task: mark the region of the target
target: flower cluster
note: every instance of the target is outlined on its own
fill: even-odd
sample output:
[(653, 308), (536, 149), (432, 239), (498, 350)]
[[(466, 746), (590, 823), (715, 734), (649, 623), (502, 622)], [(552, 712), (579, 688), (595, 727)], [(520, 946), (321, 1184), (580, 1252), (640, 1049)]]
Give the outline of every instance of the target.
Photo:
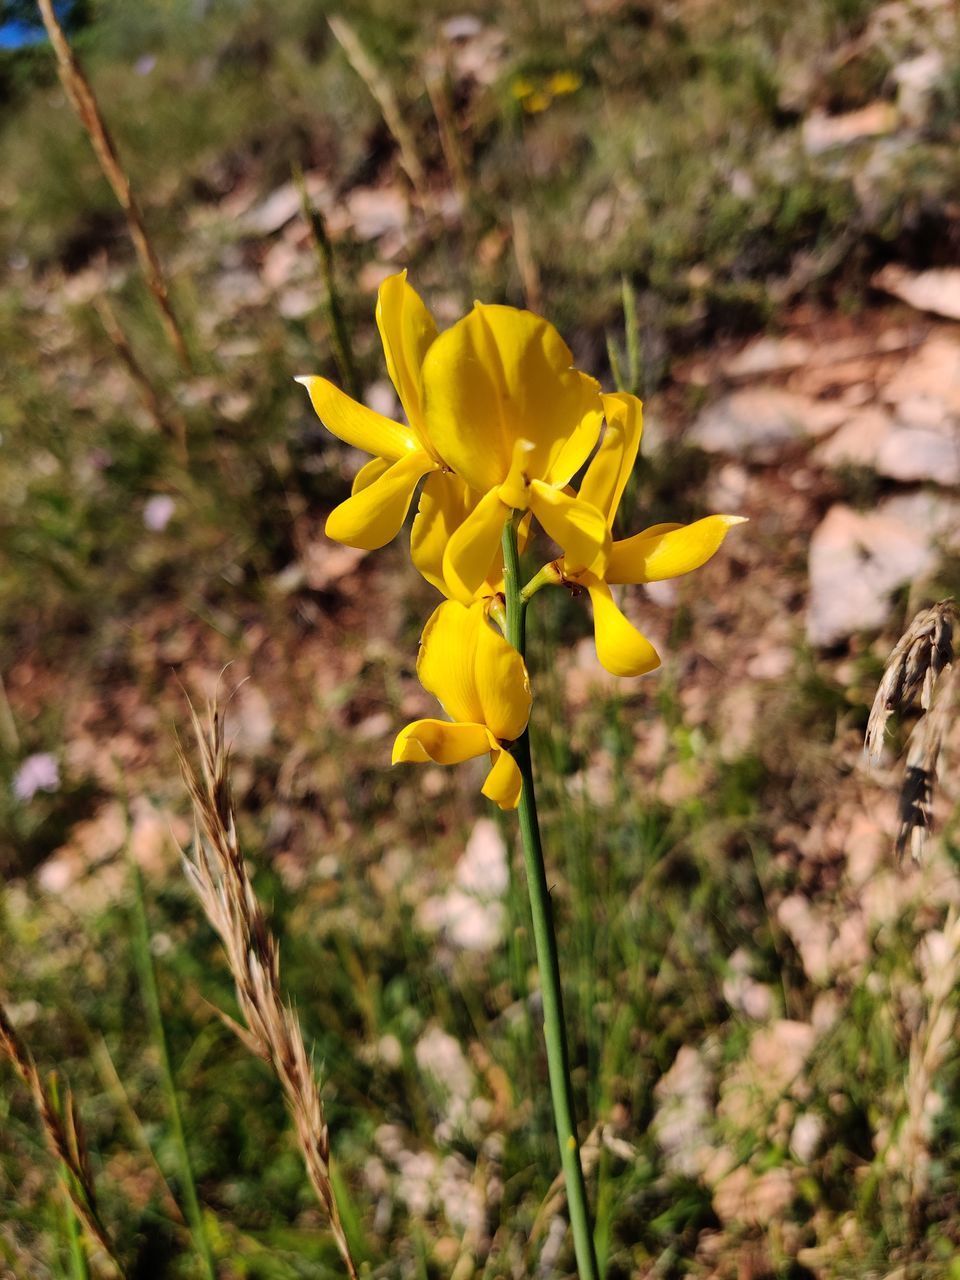
[[(395, 742), (393, 760), (453, 764), (489, 753), (491, 767), (482, 791), (504, 809), (517, 807), (522, 781), (509, 746), (524, 733), (532, 704), (525, 661), (497, 629), (503, 586), (502, 534), (508, 521), (517, 520), (520, 543), (527, 543), (534, 519), (560, 549), (561, 555), (544, 566), (524, 590), (527, 595), (550, 582), (586, 592), (592, 605), (598, 660), (619, 677), (644, 674), (660, 664), (655, 648), (619, 610), (610, 585), (658, 581), (686, 573), (709, 560), (739, 516), (713, 515), (688, 525), (657, 524), (621, 541), (614, 538), (614, 520), (640, 446), (642, 403), (630, 394), (602, 394), (597, 381), (575, 368), (571, 352), (551, 324), (527, 311), (480, 303), (443, 334), (403, 272), (383, 281), (375, 312), (388, 371), (406, 416), (406, 426), (376, 413), (319, 376), (302, 378), (317, 414), (334, 436), (372, 456), (354, 478), (351, 495), (329, 515), (325, 532), (336, 541), (369, 550), (383, 546), (400, 532), (419, 482), (424, 481), (411, 531), (411, 557), (419, 572), (446, 597), (424, 628), (417, 667), (421, 682), (439, 701), (451, 720), (422, 720), (405, 727)], [(586, 465), (578, 492), (570, 484)]]

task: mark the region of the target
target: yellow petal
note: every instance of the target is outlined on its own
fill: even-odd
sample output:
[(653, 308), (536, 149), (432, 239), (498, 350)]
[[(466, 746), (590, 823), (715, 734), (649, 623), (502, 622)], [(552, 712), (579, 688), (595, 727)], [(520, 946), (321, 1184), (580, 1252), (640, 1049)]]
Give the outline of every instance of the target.
[(593, 578), (585, 582), (593, 606), (596, 651), (601, 665), (612, 674), (625, 677), (645, 674), (660, 665), (660, 657), (650, 642), (635, 628), (618, 608), (606, 583)]
[(522, 778), (519, 767), (511, 754), (507, 750), (499, 749), (493, 753), (493, 764), (488, 774), (481, 792), (503, 810), (514, 810), (518, 807), (522, 786)]
[(419, 447), (418, 439), (410, 428), (385, 417), (354, 400), (324, 378), (309, 376), (295, 379), (306, 387), (317, 415), (330, 432), (348, 444), (370, 454), (396, 461)]
[(476, 683), (476, 656), (480, 625), (485, 625), (483, 603), (478, 603), (469, 608), (455, 601), (448, 600), (438, 606), (424, 626), (417, 663), (417, 673), (423, 687), (437, 698), (451, 719), (463, 723), (484, 724), (484, 714)]
[(729, 529), (745, 520), (742, 516), (712, 515), (685, 526), (655, 526), (632, 537), (613, 543), (605, 577), (610, 583), (639, 583), (657, 581), (683, 575), (701, 566), (712, 557), (722, 544)]
[(598, 450), (589, 464), (580, 489), (580, 497), (602, 511), (611, 527), (628, 479), (634, 467), (642, 433), (642, 401), (626, 393), (603, 395), (602, 400), (608, 426)]
[(437, 336), (436, 324), (419, 295), (407, 282), (405, 270), (384, 280), (379, 289), (376, 316), (389, 374), (411, 426), (425, 446), (427, 442), (423, 432), (423, 419), (420, 372), (426, 352)]
[(328, 517), (325, 528), (326, 535), (335, 541), (367, 550), (374, 550), (387, 544), (398, 532), (402, 525), (418, 482), (423, 475), (435, 468), (436, 464), (425, 452), (419, 450), (394, 463), (384, 474), (340, 504)]
[(547, 534), (563, 549), (565, 560), (573, 567), (593, 566), (604, 557), (609, 538), (606, 520), (597, 508), (579, 498), (534, 480), (529, 487), (529, 506)]
[(572, 368), (572, 355), (554, 328), (543, 319), (523, 310), (477, 303), (467, 316), (438, 337), (427, 352), (422, 369), (425, 416), (429, 437), (442, 458), (475, 490), (484, 493), (504, 482), (509, 472), (515, 441), (526, 438), (533, 446), (528, 475), (563, 485), (589, 456), (599, 433), (602, 411), (597, 383)]
[(495, 491), (484, 494), (473, 510), (451, 536), (443, 557), (442, 575), (448, 595), (464, 603), (472, 601), (490, 575), (495, 576), (503, 527), (510, 513)]
[(486, 729), (481, 724), (456, 724), (437, 719), (423, 719), (406, 726), (395, 739), (392, 756), (392, 764), (409, 762), (422, 763), (430, 761), (445, 765), (457, 764), (469, 759), (483, 755), (490, 750), (490, 738)]
[(366, 489), (388, 471), (391, 465), (391, 460), (383, 457), (374, 457), (359, 470), (354, 478), (351, 488), (351, 494), (354, 495)]
[(474, 664), (476, 690), (482, 710), (482, 721), (499, 741), (512, 741), (520, 737), (528, 723), (532, 699), (527, 669), (521, 656), (488, 620), (483, 605), (473, 605), (470, 612), (477, 628)]
[[(480, 498), (451, 472), (436, 472), (429, 476), (422, 490), (418, 510), (411, 529), (411, 555), (414, 565), (425, 578), (443, 594), (452, 598), (453, 594), (443, 575), (443, 557), (451, 537), (476, 507)], [(496, 555), (489, 574), (477, 591), (480, 598), (495, 595), (502, 581), (502, 555)], [(469, 603), (472, 597), (463, 597), (463, 603)]]

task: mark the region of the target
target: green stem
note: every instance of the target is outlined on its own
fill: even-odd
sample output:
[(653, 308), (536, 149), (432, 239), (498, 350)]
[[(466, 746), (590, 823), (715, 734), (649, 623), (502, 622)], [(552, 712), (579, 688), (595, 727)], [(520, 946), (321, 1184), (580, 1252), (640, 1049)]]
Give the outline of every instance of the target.
[(217, 1280), (217, 1273), (198, 1195), (188, 1146), (160, 1000), (151, 942), (142, 875), (139, 867), (131, 856), (130, 869), (134, 892), (134, 952), (140, 974), (141, 991), (151, 1032), (159, 1054), (162, 1078), (169, 1109), (175, 1145), (178, 1153), (185, 1213), (206, 1280)]
[[(528, 728), (514, 746), (514, 753), (523, 781), (518, 811), (541, 988), (548, 1069), (552, 1103), (580, 1280), (598, 1280), (599, 1274), (577, 1132), (563, 1008), (559, 958), (539, 829)], [(526, 601), (521, 597), (519, 559), (515, 519), (505, 526), (503, 538), (504, 576), (508, 640), (523, 657), (525, 650), (525, 621)]]

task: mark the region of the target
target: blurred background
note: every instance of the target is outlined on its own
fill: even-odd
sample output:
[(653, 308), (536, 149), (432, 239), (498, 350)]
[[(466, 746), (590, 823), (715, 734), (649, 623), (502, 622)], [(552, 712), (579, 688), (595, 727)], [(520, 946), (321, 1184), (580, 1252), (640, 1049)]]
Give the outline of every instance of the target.
[[(588, 372), (645, 397), (647, 433), (620, 532), (717, 511), (750, 516), (708, 566), (685, 580), (625, 590), (624, 607), (662, 650), (662, 670), (620, 683), (598, 669), (584, 601), (543, 592), (531, 612), (534, 723), (553, 897), (561, 933), (580, 1114), (588, 1117), (600, 1247), (608, 1277), (959, 1277), (960, 1063), (955, 1048), (958, 874), (950, 768), (937, 789), (937, 830), (920, 867), (895, 864), (902, 725), (877, 771), (862, 762), (862, 731), (884, 661), (913, 611), (960, 586), (960, 31), (952, 0), (651, 0), (327, 5), (306, 0), (78, 0), (56, 8), (94, 92), (170, 290), (165, 322), (133, 252), (129, 223), (58, 78), (56, 61), (32, 3), (4, 0), (0, 29), (0, 990), (34, 1055), (75, 1087), (107, 1218), (135, 1277), (201, 1275), (176, 1205), (184, 1189), (155, 1025), (136, 958), (140, 869), (162, 1016), (200, 1199), (223, 1277), (340, 1275), (273, 1080), (215, 1014), (236, 1009), (226, 965), (181, 872), (176, 843), (192, 836), (175, 739), (190, 740), (186, 698), (226, 697), (242, 838), (284, 956), (284, 980), (315, 1048), (351, 1230), (377, 1276), (568, 1276), (573, 1256), (551, 1180), (555, 1157), (541, 1048), (527, 1021), (534, 962), (511, 825), (489, 812), (472, 769), (389, 769), (393, 734), (433, 705), (414, 678), (417, 638), (436, 596), (410, 566), (403, 540), (370, 557), (324, 540), (323, 517), (345, 494), (358, 457), (323, 431), (293, 376), (320, 372), (398, 414), (372, 318), (379, 282), (404, 267), (443, 327), (480, 299), (527, 306), (551, 318)], [(5, 1069), (0, 1100), (0, 1275), (74, 1276), (57, 1182), (26, 1093)], [(312, 231), (294, 177), (301, 171), (315, 214)]]

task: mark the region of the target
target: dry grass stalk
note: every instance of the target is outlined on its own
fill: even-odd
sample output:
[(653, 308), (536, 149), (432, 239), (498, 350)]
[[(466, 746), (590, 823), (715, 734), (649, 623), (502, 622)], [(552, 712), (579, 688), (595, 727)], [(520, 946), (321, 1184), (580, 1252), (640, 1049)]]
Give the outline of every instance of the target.
[(165, 409), (161, 397), (138, 360), (127, 338), (107, 297), (102, 294), (95, 298), (93, 304), (104, 331), (112, 344), (121, 362), (127, 370), (140, 396), (141, 401), (157, 429), (174, 440), (181, 462), (186, 462), (187, 450), (187, 433), (186, 422), (178, 410)]
[(899, 822), (896, 843), (897, 857), (902, 858), (908, 847), (914, 860), (919, 862), (931, 824), (931, 804), (938, 772), (941, 748), (953, 703), (956, 682), (953, 662), (953, 628), (959, 617), (955, 601), (947, 599), (917, 614), (889, 657), (869, 718), (864, 749), (875, 766), (881, 758), (887, 722), (894, 712), (903, 713), (919, 702), (922, 713), (910, 736), (904, 777), (899, 799)]
[(92, 88), (75, 55), (55, 14), (52, 0), (36, 0), (43, 22), (56, 55), (59, 78), (66, 94), (90, 140), (101, 168), (125, 215), (128, 227), (146, 282), (159, 310), (162, 325), (183, 367), (190, 372), (192, 363), (184, 337), (171, 303), (165, 278), (156, 252), (148, 235), (140, 206), (120, 159), (116, 146), (104, 120)]
[(43, 1128), (48, 1147), (63, 1171), (63, 1182), (78, 1218), (91, 1238), (103, 1252), (117, 1275), (123, 1276), (124, 1272), (111, 1239), (100, 1217), (89, 1157), (72, 1093), (68, 1090), (62, 1102), (58, 1102), (41, 1077), (32, 1056), (15, 1029), (2, 1002), (0, 1002), (0, 1050), (8, 1059), (31, 1094)]
[(542, 294), (539, 268), (533, 252), (529, 218), (526, 210), (520, 206), (515, 206), (512, 211), (512, 241), (526, 307), (539, 315), (542, 309)]
[(353, 27), (341, 15), (330, 15), (327, 20), (330, 28), (354, 70), (364, 82), (380, 109), (386, 124), (398, 145), (400, 161), (422, 205), (426, 206), (428, 202), (426, 175), (414, 138), (404, 119), (391, 83), (368, 53)]
[(191, 706), (191, 715), (200, 755), (199, 775), (180, 752), (181, 767), (194, 807), (196, 831), (192, 854), (184, 854), (184, 866), (209, 921), (221, 938), (234, 981), (244, 1026), (224, 1015), (225, 1019), (249, 1050), (271, 1065), (282, 1087), (313, 1189), (329, 1217), (330, 1227), (350, 1277), (355, 1280), (357, 1271), (340, 1217), (331, 1176), (329, 1133), (313, 1067), (295, 1011), (281, 998), (279, 951), (249, 879), (238, 840), (222, 714), (215, 704), (209, 707), (206, 730)]
[(934, 1080), (955, 1045), (956, 1014), (952, 1001), (960, 976), (960, 915), (951, 907), (942, 932), (929, 935), (925, 943), (927, 951), (925, 990), (927, 1001), (926, 1015), (911, 1039), (905, 1090), (907, 1113), (896, 1139), (897, 1158), (906, 1180), (912, 1202), (916, 1205), (926, 1194), (929, 1184), (931, 1128), (934, 1117), (931, 1107)]
[(353, 352), (349, 329), (344, 314), (336, 278), (333, 248), (322, 213), (311, 200), (302, 171), (298, 166), (292, 174), (300, 196), (302, 213), (308, 228), (326, 290), (327, 309), (336, 360), (345, 389), (355, 399), (361, 399), (362, 391)]

